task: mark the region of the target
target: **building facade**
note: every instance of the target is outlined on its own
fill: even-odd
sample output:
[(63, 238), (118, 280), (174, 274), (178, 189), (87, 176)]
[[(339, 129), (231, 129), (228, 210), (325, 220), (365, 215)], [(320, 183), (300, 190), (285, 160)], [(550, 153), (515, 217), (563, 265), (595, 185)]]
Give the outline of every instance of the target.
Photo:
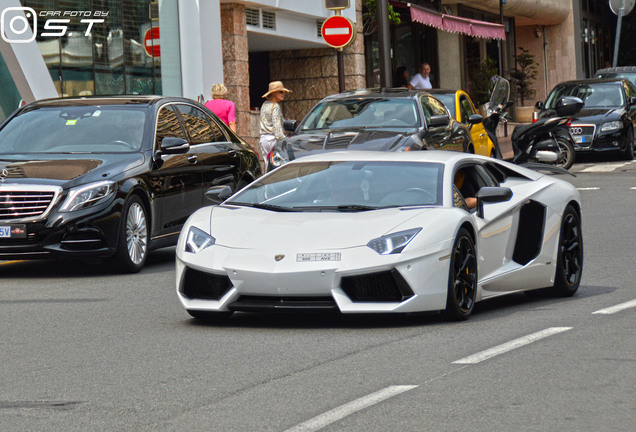
[[(258, 111), (270, 81), (281, 80), (292, 92), (283, 104), (286, 117), (300, 120), (317, 101), (339, 90), (336, 51), (323, 41), (320, 33), (321, 23), (335, 12), (326, 9), (324, 0), (20, 0), (0, 0), (4, 36), (0, 40), (0, 120), (5, 118), (22, 103), (49, 97), (118, 94), (158, 94), (208, 100), (212, 84), (222, 82), (229, 88), (228, 98), (236, 103), (238, 132), (256, 147), (258, 139)], [(484, 64), (508, 77), (520, 46), (528, 50), (537, 62), (536, 100), (544, 99), (548, 91), (559, 81), (588, 77), (611, 61), (616, 20), (605, 0), (509, 0), (504, 5), (502, 0), (414, 0), (410, 2), (390, 0), (390, 5), (400, 18), (390, 25), (392, 70), (406, 66), (412, 77), (423, 60), (431, 64), (434, 87), (475, 89)], [(342, 13), (356, 24), (356, 40), (344, 50), (345, 88), (350, 89), (379, 85), (379, 61), (374, 8), (375, 0), (351, 0), (351, 6)], [(623, 18), (624, 29), (635, 29), (633, 14)], [(623, 41), (621, 53), (634, 51), (629, 41)]]

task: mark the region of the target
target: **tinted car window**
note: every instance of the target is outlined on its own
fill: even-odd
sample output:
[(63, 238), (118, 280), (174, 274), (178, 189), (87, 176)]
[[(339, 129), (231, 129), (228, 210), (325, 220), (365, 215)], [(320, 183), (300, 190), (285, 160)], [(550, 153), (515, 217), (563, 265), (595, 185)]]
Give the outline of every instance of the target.
[(426, 120), (429, 121), (431, 116), (444, 115), (448, 115), (445, 106), (438, 100), (432, 97), (428, 96), (422, 96), (421, 100), (422, 106)]
[(437, 99), (439, 99), (446, 107), (450, 112), (452, 114), (456, 113), (455, 102), (455, 95), (454, 93), (442, 94), (441, 93), (435, 95)]
[(202, 111), (192, 105), (178, 104), (176, 106), (181, 114), (184, 126), (185, 127), (193, 145), (212, 142), (223, 141), (227, 140), (220, 128), (215, 123), (210, 121), (207, 115)]
[(156, 136), (156, 147), (159, 148), (164, 137), (175, 137), (185, 139), (186, 138), (178, 118), (172, 107), (166, 106), (161, 108), (158, 116)]
[(416, 108), (414, 102), (409, 99), (395, 99), (373, 98), (369, 99), (337, 100), (319, 103), (310, 113), (300, 126), (300, 130), (313, 130), (364, 127), (413, 128), (418, 126), (418, 120)]
[(145, 109), (116, 106), (68, 106), (66, 107), (42, 107), (21, 112), (6, 124), (0, 132), (0, 153), (122, 153), (139, 151), (142, 143), (146, 113)]
[(471, 115), (475, 114), (475, 112), (466, 97), (462, 96), (460, 99), (460, 106), (461, 120), (459, 120), (463, 123), (468, 123), (468, 120)]
[(585, 107), (618, 107), (624, 105), (624, 99), (620, 84), (610, 83), (574, 84), (569, 84), (565, 83), (557, 86), (550, 94), (546, 102), (546, 109), (554, 109), (558, 100), (565, 96), (573, 96), (582, 99)]

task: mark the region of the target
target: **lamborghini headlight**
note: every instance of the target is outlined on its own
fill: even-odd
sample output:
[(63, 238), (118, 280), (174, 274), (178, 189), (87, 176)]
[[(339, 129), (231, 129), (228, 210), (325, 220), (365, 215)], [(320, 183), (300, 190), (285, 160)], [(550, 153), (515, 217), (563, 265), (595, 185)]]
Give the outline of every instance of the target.
[(59, 210), (62, 212), (69, 212), (86, 208), (103, 202), (110, 198), (114, 193), (116, 189), (116, 184), (112, 181), (101, 181), (77, 187), (71, 189), (65, 201)]
[(601, 127), (600, 132), (607, 132), (619, 130), (624, 126), (622, 122), (620, 121), (611, 121), (613, 122), (608, 122), (604, 123)]
[(200, 229), (194, 227), (190, 227), (186, 240), (185, 248), (185, 252), (198, 253), (204, 249), (215, 244), (215, 238), (206, 233)]
[(403, 250), (409, 243), (421, 230), (421, 227), (409, 230), (393, 233), (372, 240), (366, 245), (381, 255), (396, 254), (401, 253)]

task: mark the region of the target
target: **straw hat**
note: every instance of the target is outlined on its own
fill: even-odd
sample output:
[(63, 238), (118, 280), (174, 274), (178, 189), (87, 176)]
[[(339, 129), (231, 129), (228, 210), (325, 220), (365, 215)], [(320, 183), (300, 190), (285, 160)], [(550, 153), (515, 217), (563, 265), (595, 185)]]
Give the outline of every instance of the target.
[(268, 92), (266, 93), (261, 97), (266, 98), (267, 98), (270, 94), (278, 91), (291, 92), (291, 90), (285, 88), (283, 85), (282, 81), (274, 81), (269, 83), (269, 85)]

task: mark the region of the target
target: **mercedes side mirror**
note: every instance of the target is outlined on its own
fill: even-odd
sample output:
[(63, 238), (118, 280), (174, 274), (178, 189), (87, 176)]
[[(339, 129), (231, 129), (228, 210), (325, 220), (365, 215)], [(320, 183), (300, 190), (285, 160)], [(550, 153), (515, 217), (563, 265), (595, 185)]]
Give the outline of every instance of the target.
[(162, 154), (183, 154), (188, 152), (190, 147), (189, 143), (185, 139), (176, 137), (166, 137), (162, 139), (160, 150)]
[(217, 204), (222, 202), (229, 198), (232, 194), (232, 189), (228, 186), (214, 186), (210, 188), (205, 192), (205, 197), (212, 202)]
[(434, 115), (436, 116), (431, 116), (430, 120), (428, 121), (428, 125), (431, 127), (445, 127), (449, 125), (450, 123), (450, 117), (447, 115)]
[(482, 218), (484, 217), (483, 208), (483, 203), (495, 203), (508, 201), (512, 198), (513, 194), (510, 188), (506, 187), (481, 187), (476, 195), (477, 203), (477, 213), (478, 217)]
[(290, 132), (294, 132), (296, 129), (298, 125), (298, 122), (295, 120), (284, 120), (283, 122), (283, 126), (284, 130)]
[(629, 106), (635, 106), (636, 104), (636, 97), (630, 97), (629, 100)]
[(544, 109), (544, 105), (543, 101), (537, 101), (535, 105), (535, 108), (538, 110), (542, 110)]

